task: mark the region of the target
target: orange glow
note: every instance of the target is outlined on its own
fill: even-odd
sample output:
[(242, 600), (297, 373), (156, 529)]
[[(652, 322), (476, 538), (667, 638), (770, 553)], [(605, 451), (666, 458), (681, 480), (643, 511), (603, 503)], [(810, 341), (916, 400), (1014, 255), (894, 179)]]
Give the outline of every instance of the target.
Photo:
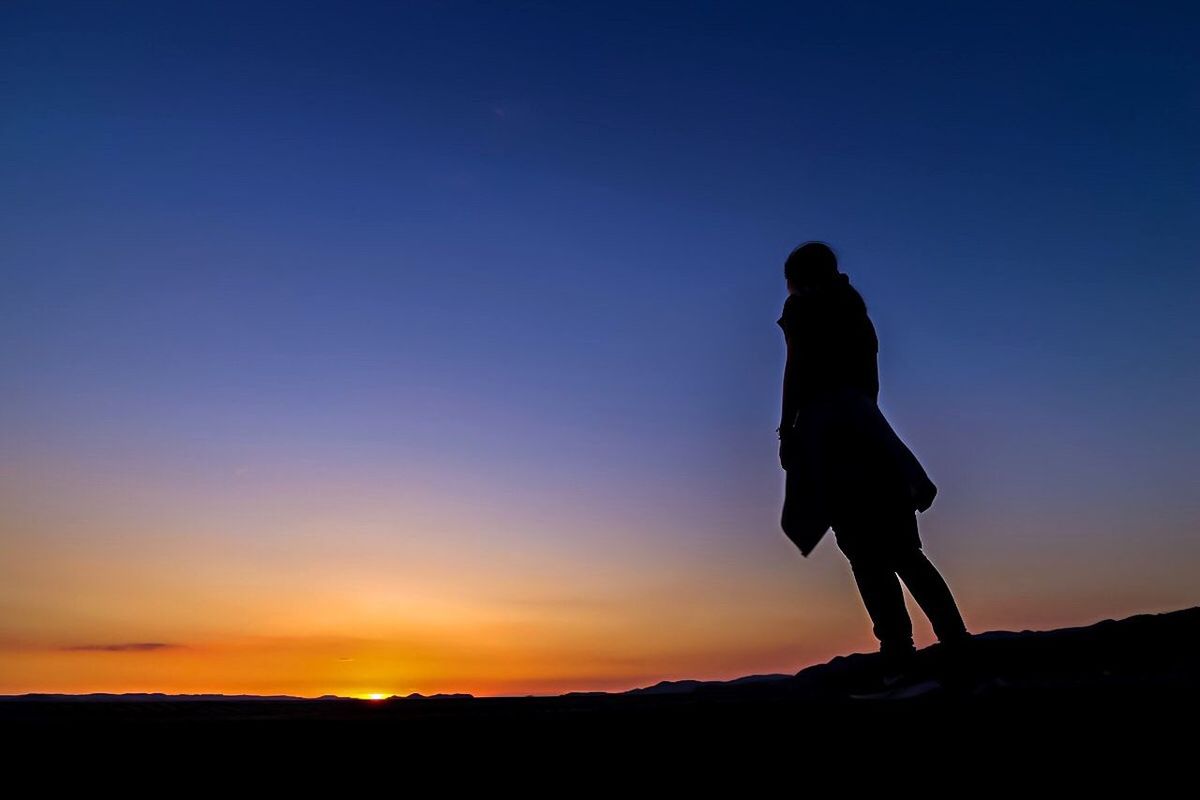
[[(149, 474), (123, 495), (111, 486), (61, 470), (53, 493), (16, 482), (0, 485), (0, 610), (0, 694), (122, 692), (324, 695), (374, 699), (377, 695), (459, 693), (487, 696), (553, 695), (571, 691), (618, 691), (675, 679), (728, 679), (758, 673), (791, 672), (843, 653), (873, 650), (876, 644), (846, 563), (830, 540), (803, 560), (777, 529), (771, 508), (751, 520), (745, 535), (718, 546), (650, 531), (625, 518), (628, 529), (518, 497), (474, 511), (452, 497), (363, 483), (355, 488), (310, 486), (298, 477), (291, 487), (264, 486), (244, 507), (174, 485), (155, 487)], [(1124, 571), (1130, 562), (1092, 552), (1096, 566), (1081, 572), (1074, 552), (1036, 540), (1037, 559), (1019, 551), (986, 553), (934, 518), (923, 530), (928, 550), (955, 587), (968, 622), (976, 630), (1077, 625), (1140, 611), (1162, 611), (1193, 604), (1191, 560), (1181, 558)], [(1014, 524), (997, 521), (992, 528), (975, 526), (976, 542), (1013, 543)], [(923, 615), (909, 600), (919, 646), (935, 641)], [(521, 501), (539, 512), (522, 518)]]

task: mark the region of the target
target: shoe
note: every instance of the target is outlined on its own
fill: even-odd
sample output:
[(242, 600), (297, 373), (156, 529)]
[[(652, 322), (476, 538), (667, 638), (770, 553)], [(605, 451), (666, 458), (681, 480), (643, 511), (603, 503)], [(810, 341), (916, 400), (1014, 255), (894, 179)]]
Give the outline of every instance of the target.
[(966, 660), (973, 651), (974, 637), (970, 632), (965, 629), (951, 636), (939, 639), (939, 649), (945, 659), (960, 661)]
[(917, 676), (911, 670), (888, 670), (881, 677), (880, 682), (885, 689), (890, 689), (916, 680)]
[(939, 641), (944, 645), (954, 646), (966, 644), (973, 641), (974, 637), (972, 633), (964, 627), (952, 635), (945, 638), (939, 637)]
[(911, 645), (894, 649), (881, 649), (880, 653), (882, 666), (881, 681), (885, 687), (891, 687), (912, 678), (916, 652), (915, 646)]
[(852, 692), (849, 697), (855, 700), (907, 700), (946, 690), (939, 681), (931, 679), (919, 679), (877, 691)]
[(939, 646), (938, 671), (940, 677), (947, 686), (961, 687), (974, 685), (978, 678), (978, 667), (971, 634), (965, 632), (950, 639), (942, 641)]

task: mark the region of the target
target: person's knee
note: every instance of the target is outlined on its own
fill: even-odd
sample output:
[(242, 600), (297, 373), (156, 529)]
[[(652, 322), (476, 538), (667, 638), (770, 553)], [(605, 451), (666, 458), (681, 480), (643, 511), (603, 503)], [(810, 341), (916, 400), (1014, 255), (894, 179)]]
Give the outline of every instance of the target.
[(866, 551), (856, 553), (849, 560), (851, 570), (856, 577), (871, 579), (889, 573), (895, 572), (894, 566), (884, 553)]

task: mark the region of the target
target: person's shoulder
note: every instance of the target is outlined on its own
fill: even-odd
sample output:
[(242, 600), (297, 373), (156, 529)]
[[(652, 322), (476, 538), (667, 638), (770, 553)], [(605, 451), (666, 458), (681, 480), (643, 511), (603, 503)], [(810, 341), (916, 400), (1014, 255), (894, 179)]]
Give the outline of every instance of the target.
[(801, 289), (788, 295), (784, 302), (783, 309), (785, 313), (795, 313), (800, 311), (811, 305), (811, 299), (813, 294), (810, 290)]
[(843, 303), (854, 312), (865, 314), (867, 313), (867, 307), (864, 299), (861, 293), (850, 281), (848, 275), (844, 273), (838, 273), (837, 278), (834, 284)]
[(785, 316), (790, 312), (795, 310), (799, 302), (799, 294), (793, 293), (788, 295), (783, 304), (783, 315)]
[(781, 327), (786, 328), (800, 317), (800, 310), (802, 303), (802, 298), (801, 293), (790, 293), (784, 302), (781, 314), (777, 322)]

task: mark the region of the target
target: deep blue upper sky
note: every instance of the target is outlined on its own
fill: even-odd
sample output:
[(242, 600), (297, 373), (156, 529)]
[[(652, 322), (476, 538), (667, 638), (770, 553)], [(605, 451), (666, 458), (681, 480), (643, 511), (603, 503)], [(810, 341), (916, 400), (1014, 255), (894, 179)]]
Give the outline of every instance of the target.
[(782, 481), (774, 450), (784, 346), (776, 321), (785, 296), (782, 260), (799, 241), (828, 240), (865, 299), (880, 336), (881, 405), (942, 487), (944, 522), (981, 551), (1003, 515), (1054, 513), (1045, 546), (1108, 524), (1116, 539), (1153, 517), (1160, 555), (1172, 558), (1195, 523), (1200, 274), (1200, 15), (1192, 4), (1072, 3), (134, 3), (5, 3), (0, 10), (0, 253), (4, 440), (15, 459), (93, 458), (117, 470), (142, 458), (159, 465), (335, 462), (384, 469), (401, 463), (527, 495), (576, 491), (601, 511), (632, 503), (676, 546), (702, 537), (734, 553), (750, 536), (773, 537)]

